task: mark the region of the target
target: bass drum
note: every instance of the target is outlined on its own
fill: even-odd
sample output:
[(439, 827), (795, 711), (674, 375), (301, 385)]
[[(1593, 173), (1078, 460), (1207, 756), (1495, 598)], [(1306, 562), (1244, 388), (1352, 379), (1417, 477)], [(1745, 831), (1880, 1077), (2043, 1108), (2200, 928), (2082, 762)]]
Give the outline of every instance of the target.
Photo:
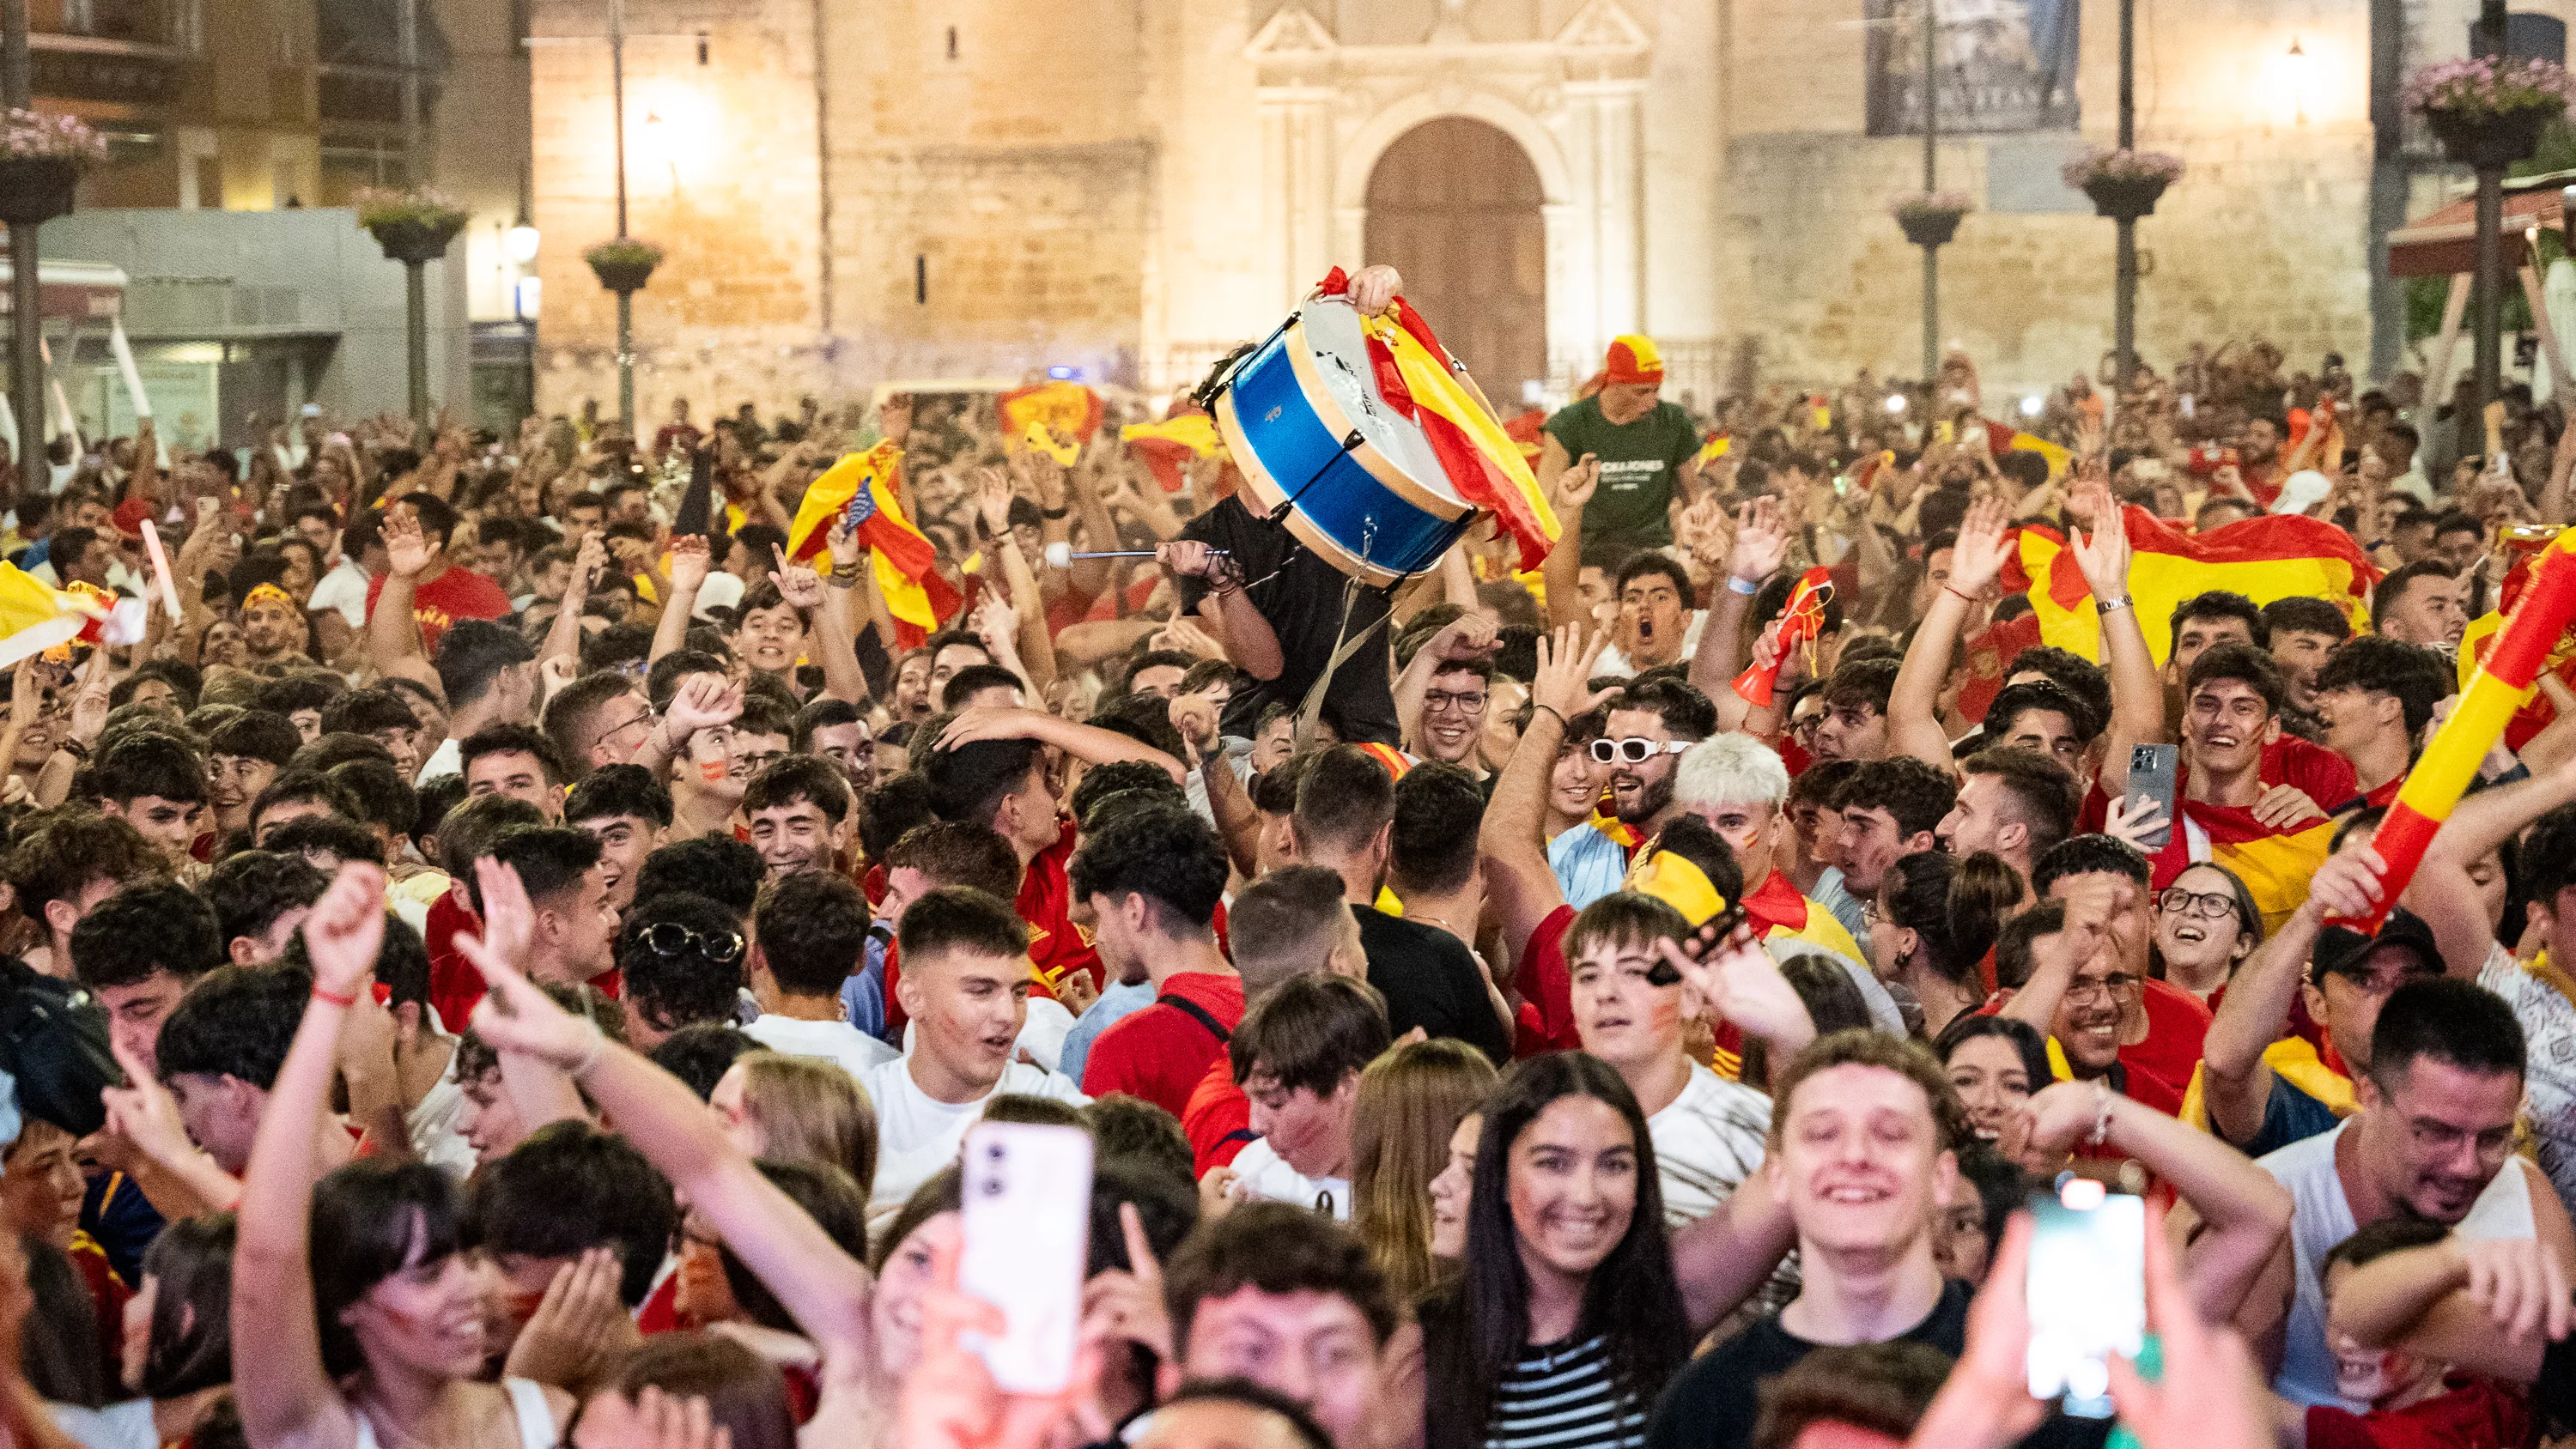
[(1471, 523), (1477, 510), (1456, 494), (1423, 430), (1383, 401), (1357, 310), (1339, 297), (1310, 299), (1288, 324), (1235, 371), (1214, 406), (1218, 427), (1249, 487), (1248, 505), (1274, 515), (1307, 549), (1363, 583), (1384, 587), (1432, 568)]

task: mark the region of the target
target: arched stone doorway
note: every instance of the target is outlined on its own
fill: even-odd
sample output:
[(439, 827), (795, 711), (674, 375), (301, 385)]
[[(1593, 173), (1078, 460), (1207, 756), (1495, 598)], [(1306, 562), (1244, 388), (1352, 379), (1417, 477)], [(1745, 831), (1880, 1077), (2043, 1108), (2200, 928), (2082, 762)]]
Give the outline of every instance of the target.
[(1406, 295), (1481, 385), (1499, 414), (1519, 412), (1525, 382), (1547, 379), (1546, 244), (1541, 180), (1529, 157), (1509, 134), (1481, 120), (1446, 115), (1415, 126), (1390, 145), (1374, 164), (1367, 188), (1364, 258), (1396, 266), (1404, 277)]

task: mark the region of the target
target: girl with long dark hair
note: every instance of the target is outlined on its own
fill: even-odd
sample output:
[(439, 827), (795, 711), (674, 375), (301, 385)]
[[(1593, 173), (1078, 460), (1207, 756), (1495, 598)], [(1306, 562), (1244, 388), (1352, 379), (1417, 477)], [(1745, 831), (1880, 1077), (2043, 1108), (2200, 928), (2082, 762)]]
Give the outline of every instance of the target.
[(1690, 1352), (1690, 1318), (1674, 1276), (1651, 1140), (1635, 1097), (1610, 1065), (1585, 1053), (1563, 1051), (1516, 1063), (1485, 1107), (1471, 1198), (1463, 1275), (1423, 1304), (1426, 1449), (1470, 1449), (1520, 1438), (1543, 1416), (1552, 1446), (1640, 1446), (1654, 1401)]
[(1936, 1039), (1953, 1020), (1976, 1009), (1986, 995), (1979, 962), (1994, 945), (2002, 922), (2024, 893), (2021, 877), (1996, 855), (1980, 851), (1961, 860), (1939, 852), (1924, 852), (1894, 861), (1883, 878), (1877, 898), (1865, 906), (1873, 955), (1884, 978), (1907, 987), (1922, 1007), (1924, 1036)]

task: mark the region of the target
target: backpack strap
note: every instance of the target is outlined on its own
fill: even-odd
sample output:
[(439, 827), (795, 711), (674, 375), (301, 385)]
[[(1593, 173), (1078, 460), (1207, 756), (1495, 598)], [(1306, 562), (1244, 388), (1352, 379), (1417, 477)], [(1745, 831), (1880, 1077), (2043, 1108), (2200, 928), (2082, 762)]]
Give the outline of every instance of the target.
[(1195, 1020), (1214, 1036), (1220, 1046), (1230, 1044), (1230, 1031), (1200, 1004), (1178, 995), (1168, 998), (1162, 998), (1162, 1003), (1174, 1007)]

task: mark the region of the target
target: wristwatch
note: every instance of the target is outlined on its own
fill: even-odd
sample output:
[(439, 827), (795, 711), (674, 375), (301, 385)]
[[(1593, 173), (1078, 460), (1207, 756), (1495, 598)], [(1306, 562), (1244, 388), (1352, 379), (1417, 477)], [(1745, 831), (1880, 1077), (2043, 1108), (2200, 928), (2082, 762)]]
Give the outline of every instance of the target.
[(2133, 601), (2130, 595), (2125, 594), (2106, 600), (2096, 599), (2097, 616), (2106, 616), (2113, 612), (2130, 607)]

